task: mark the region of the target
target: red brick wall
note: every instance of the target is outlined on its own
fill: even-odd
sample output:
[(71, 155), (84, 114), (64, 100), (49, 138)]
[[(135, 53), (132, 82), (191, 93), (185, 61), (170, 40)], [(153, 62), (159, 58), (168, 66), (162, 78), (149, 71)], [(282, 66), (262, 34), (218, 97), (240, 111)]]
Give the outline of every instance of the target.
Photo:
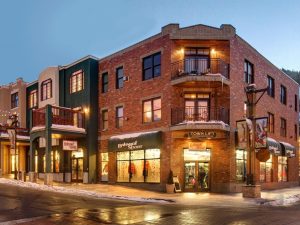
[[(123, 52), (99, 61), (100, 81), (102, 72), (108, 72), (109, 80), (108, 93), (101, 93), (101, 81), (99, 91), (99, 110), (108, 109), (109, 120), (108, 131), (99, 131), (100, 141), (99, 151), (107, 152), (107, 141), (110, 136), (120, 134), (153, 130), (163, 130), (163, 145), (161, 151), (161, 182), (160, 187), (162, 191), (171, 168), (183, 184), (183, 158), (182, 153), (185, 141), (180, 141), (172, 138), (172, 133), (169, 129), (171, 124), (171, 108), (184, 106), (183, 91), (201, 91), (213, 93), (212, 105), (230, 106), (230, 122), (231, 130), (229, 140), (206, 141), (212, 146), (213, 161), (211, 166), (212, 170), (211, 178), (213, 186), (212, 190), (217, 192), (238, 190), (235, 183), (236, 168), (234, 128), (236, 127), (236, 120), (243, 119), (245, 98), (244, 89), (246, 85), (244, 81), (244, 59), (248, 60), (254, 64), (255, 82), (260, 89), (267, 86), (267, 74), (275, 78), (275, 100), (266, 95), (262, 98), (257, 107), (257, 116), (266, 116), (269, 111), (275, 115), (275, 134), (269, 135), (277, 140), (286, 141), (297, 147), (297, 142), (289, 136), (294, 136), (294, 126), (297, 122), (298, 115), (294, 110), (294, 95), (298, 93), (298, 85), (287, 77), (249, 46), (237, 37), (229, 41), (170, 40), (167, 34), (138, 44)], [(180, 48), (189, 46), (210, 47), (216, 50), (216, 55), (211, 57), (221, 58), (225, 61), (230, 63), (230, 85), (212, 87), (210, 83), (185, 87), (177, 87), (171, 86), (171, 63), (183, 58)], [(162, 121), (145, 124), (142, 123), (142, 101), (159, 95), (162, 100)], [(142, 59), (146, 56), (161, 51), (161, 76), (147, 81), (142, 81)], [(116, 68), (122, 65), (124, 69), (124, 75), (129, 77), (129, 81), (124, 83), (124, 87), (120, 89), (115, 89), (116, 77), (115, 79)], [(124, 117), (128, 118), (122, 128), (115, 128), (115, 109), (117, 105), (124, 105)], [(289, 181), (296, 181), (298, 177), (298, 152), (297, 158), (289, 159)], [(279, 101), (279, 95), (280, 83), (287, 87), (288, 98), (287, 105), (282, 105)], [(279, 136), (280, 117), (286, 118), (288, 130), (286, 139)], [(116, 182), (116, 166), (115, 162), (109, 166), (109, 182)], [(274, 162), (274, 182), (277, 173), (276, 164)], [(110, 153), (110, 163), (115, 160), (115, 155)], [(256, 173), (259, 173), (259, 162), (256, 161)], [(101, 115), (98, 120), (101, 128)]]
[[(267, 88), (267, 74), (275, 79), (275, 98), (268, 96), (266, 92), (257, 105), (256, 112), (256, 117), (261, 117), (268, 116), (268, 112), (273, 113), (275, 118), (275, 130), (274, 134), (270, 134), (268, 135), (278, 141), (282, 141), (287, 142), (297, 147), (298, 143), (294, 138), (294, 125), (298, 123), (298, 114), (294, 109), (294, 97), (296, 93), (298, 96), (298, 84), (279, 70), (239, 37), (236, 37), (231, 40), (230, 65), (230, 71), (231, 83), (230, 87), (231, 123), (231, 127), (236, 127), (236, 121), (243, 118), (244, 110), (244, 102), (246, 99), (244, 92), (244, 87), (247, 85), (244, 81), (244, 60), (246, 59), (254, 65), (254, 81), (258, 88)], [(288, 177), (289, 181), (298, 181), (298, 149), (297, 151), (297, 157), (289, 159), (289, 170)], [(280, 120), (281, 116), (287, 120), (287, 137), (280, 137)], [(280, 102), (280, 86), (282, 83), (287, 89), (287, 104), (285, 105)], [(256, 173), (259, 174), (259, 164), (257, 161)], [(274, 171), (274, 176), (277, 180), (277, 172)], [(277, 169), (275, 165), (274, 163), (274, 170)], [(274, 160), (278, 160), (276, 156)]]

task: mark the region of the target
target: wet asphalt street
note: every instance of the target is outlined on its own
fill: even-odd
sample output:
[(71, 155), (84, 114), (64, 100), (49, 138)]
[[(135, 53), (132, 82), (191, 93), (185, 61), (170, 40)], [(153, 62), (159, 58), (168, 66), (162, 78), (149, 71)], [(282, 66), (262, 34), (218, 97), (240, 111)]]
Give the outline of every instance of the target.
[(198, 206), (190, 206), (174, 204), (160, 204), (138, 203), (129, 201), (103, 200), (97, 200), (89, 198), (39, 191), (12, 186), (0, 184), (0, 224), (26, 224), (34, 225), (61, 224), (65, 225), (70, 224), (80, 224), (84, 225), (93, 224), (154, 224), (161, 225), (165, 224), (180, 225), (194, 224), (217, 225), (225, 224), (236, 225), (258, 225), (262, 224), (279, 225), (300, 225), (300, 204), (288, 207), (272, 207), (260, 206), (238, 207), (232, 203), (232, 207), (202, 206), (200, 202)]

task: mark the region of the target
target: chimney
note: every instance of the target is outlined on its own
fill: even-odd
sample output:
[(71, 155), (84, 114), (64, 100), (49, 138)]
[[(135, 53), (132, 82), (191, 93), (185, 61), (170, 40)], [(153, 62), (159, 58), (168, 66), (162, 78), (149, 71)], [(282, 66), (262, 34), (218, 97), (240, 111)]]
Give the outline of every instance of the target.
[(169, 24), (163, 27), (162, 27), (161, 31), (163, 35), (172, 33), (176, 33), (176, 32), (179, 28), (179, 24), (175, 24), (176, 23), (172, 24)]

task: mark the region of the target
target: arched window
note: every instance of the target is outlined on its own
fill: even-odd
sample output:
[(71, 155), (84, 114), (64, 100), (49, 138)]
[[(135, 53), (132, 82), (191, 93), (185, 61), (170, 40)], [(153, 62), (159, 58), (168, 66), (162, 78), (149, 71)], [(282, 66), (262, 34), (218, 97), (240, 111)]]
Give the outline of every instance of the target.
[(52, 98), (52, 79), (48, 79), (44, 81), (43, 81), (41, 85), (41, 101), (42, 101)]

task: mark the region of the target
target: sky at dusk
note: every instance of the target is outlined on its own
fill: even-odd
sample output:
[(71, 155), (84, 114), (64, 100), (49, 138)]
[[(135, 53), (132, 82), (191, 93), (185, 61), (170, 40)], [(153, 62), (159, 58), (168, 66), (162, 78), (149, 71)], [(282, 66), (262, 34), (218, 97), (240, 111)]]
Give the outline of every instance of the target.
[(300, 0), (254, 0), (250, 1), (234, 0), (153, 0), (149, 1), (139, 0), (45, 0), (0, 0), (0, 63), (1, 67), (0, 84), (4, 84), (14, 81), (18, 77), (22, 77), (26, 81), (30, 82), (36, 80), (43, 69), (49, 66), (68, 64), (78, 59), (90, 54), (100, 58), (144, 39), (161, 31), (161, 27), (169, 23), (179, 23), (181, 27), (199, 24), (203, 24), (218, 27), (222, 24), (232, 24), (236, 29), (238, 34), (253, 46), (279, 68), (285, 68), (293, 70), (300, 70)]

